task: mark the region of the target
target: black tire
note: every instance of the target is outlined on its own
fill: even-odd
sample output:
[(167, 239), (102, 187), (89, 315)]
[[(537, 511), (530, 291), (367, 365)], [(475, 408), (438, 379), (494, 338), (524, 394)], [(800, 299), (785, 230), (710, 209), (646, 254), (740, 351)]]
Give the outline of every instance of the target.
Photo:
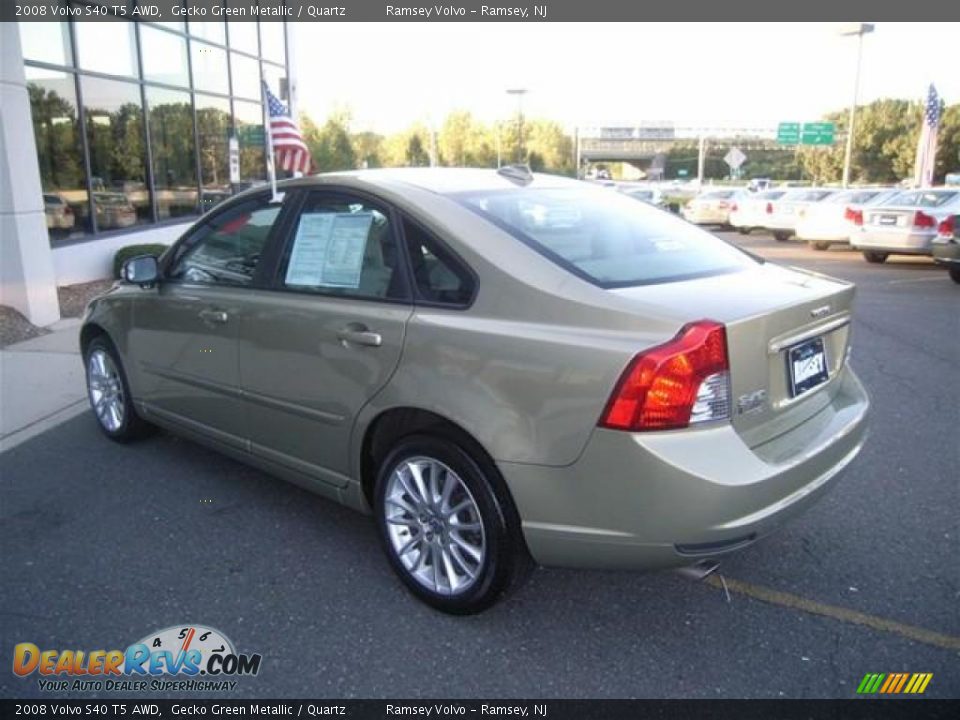
[[(491, 606), (506, 592), (516, 588), (525, 579), (533, 565), (523, 539), (518, 516), (501, 477), (495, 466), (478, 452), (471, 453), (463, 448), (470, 443), (456, 442), (452, 438), (429, 435), (412, 435), (400, 440), (381, 462), (378, 471), (374, 496), (374, 514), (382, 546), (390, 564), (400, 579), (415, 596), (432, 607), (449, 614), (462, 615), (477, 613)], [(413, 457), (437, 460), (455, 473), (466, 488), (478, 511), (483, 530), (484, 553), (482, 562), (475, 568), (475, 577), (467, 588), (454, 594), (437, 592), (428, 587), (405, 565), (390, 535), (390, 527), (404, 523), (387, 523), (387, 494), (393, 472)], [(420, 555), (423, 543), (414, 546), (418, 553), (409, 562), (424, 562)], [(417, 537), (423, 537), (424, 530), (421, 522)], [(414, 537), (414, 530), (408, 530), (410, 539)], [(444, 542), (437, 536), (438, 547)], [(430, 554), (431, 566), (435, 556)]]
[(739, 234), (745, 235), (749, 235), (752, 229), (753, 228), (747, 227), (738, 227), (737, 230)]
[(785, 242), (789, 241), (792, 235), (788, 232), (782, 231), (774, 231), (773, 234), (774, 239), (778, 242)]
[[(93, 339), (87, 346), (84, 353), (84, 365), (88, 399), (98, 426), (107, 437), (116, 442), (125, 443), (143, 437), (153, 431), (154, 427), (139, 417), (132, 401), (128, 381), (120, 358), (109, 338), (102, 335)], [(119, 386), (122, 415), (120, 422), (116, 427), (110, 427), (97, 411), (94, 400), (94, 390), (91, 386), (91, 360), (97, 352), (106, 353), (115, 368)]]
[(813, 241), (809, 243), (813, 250), (818, 251), (827, 251), (831, 248), (831, 243), (824, 241)]
[(950, 277), (955, 283), (960, 284), (960, 267), (949, 267), (948, 272)]
[(863, 256), (868, 263), (877, 264), (884, 263), (887, 259), (889, 254), (888, 253), (873, 251), (863, 251)]

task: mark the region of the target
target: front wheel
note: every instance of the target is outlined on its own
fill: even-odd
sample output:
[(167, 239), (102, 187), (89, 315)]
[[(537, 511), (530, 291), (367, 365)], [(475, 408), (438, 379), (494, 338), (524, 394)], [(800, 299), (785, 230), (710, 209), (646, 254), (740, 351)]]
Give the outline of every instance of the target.
[(888, 253), (872, 251), (863, 251), (863, 256), (868, 263), (877, 264), (884, 263), (887, 259)]
[(821, 241), (815, 241), (810, 243), (812, 248), (817, 251), (828, 251), (832, 245), (829, 242)]
[(520, 532), (519, 521), (492, 463), (471, 456), (459, 445), (445, 438), (416, 434), (401, 440), (380, 464), (375, 495), (374, 509), (381, 541), (393, 569), (412, 593), (434, 608), (453, 614), (469, 614), (481, 611), (493, 604), (520, 576), (529, 559)]
[(786, 242), (791, 238), (791, 233), (782, 231), (775, 231), (773, 234), (774, 239), (778, 242)]
[(119, 357), (110, 341), (104, 335), (93, 339), (86, 348), (84, 359), (88, 398), (100, 428), (107, 437), (118, 442), (127, 442), (147, 433), (152, 427), (137, 415), (132, 401), (128, 383)]
[(950, 277), (955, 283), (960, 284), (960, 267), (950, 267), (948, 272)]
[(749, 235), (751, 231), (751, 227), (741, 226), (736, 228), (739, 234), (745, 235)]

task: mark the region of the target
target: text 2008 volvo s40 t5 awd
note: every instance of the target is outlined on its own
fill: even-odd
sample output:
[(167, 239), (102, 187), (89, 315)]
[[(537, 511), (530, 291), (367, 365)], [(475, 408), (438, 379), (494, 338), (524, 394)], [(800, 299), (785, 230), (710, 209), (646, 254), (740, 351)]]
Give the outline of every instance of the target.
[(441, 610), (465, 614), (491, 605), (531, 564), (599, 568), (661, 568), (694, 565), (748, 545), (810, 505), (828, 489), (865, 443), (868, 397), (848, 362), (853, 285), (763, 262), (671, 215), (586, 183), (506, 168), (500, 171), (423, 169), (365, 171), (310, 177), (281, 184), (282, 200), (261, 189), (239, 195), (204, 216), (158, 260), (137, 257), (124, 265), (124, 282), (90, 303), (80, 337), (92, 407), (104, 433), (128, 441), (153, 424), (183, 433), (359, 510), (372, 512), (389, 562), (412, 593)]

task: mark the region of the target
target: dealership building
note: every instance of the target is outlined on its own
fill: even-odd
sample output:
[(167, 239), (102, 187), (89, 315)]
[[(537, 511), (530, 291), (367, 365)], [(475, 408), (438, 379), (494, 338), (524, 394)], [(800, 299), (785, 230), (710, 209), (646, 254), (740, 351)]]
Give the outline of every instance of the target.
[(46, 325), (60, 319), (56, 287), (109, 277), (115, 250), (131, 244), (173, 242), (200, 214), (230, 195), (266, 179), (261, 81), (295, 107), (296, 84), (290, 71), (291, 36), (285, 21), (135, 22), (115, 17), (107, 21), (0, 22), (0, 303), (17, 309), (36, 325)]

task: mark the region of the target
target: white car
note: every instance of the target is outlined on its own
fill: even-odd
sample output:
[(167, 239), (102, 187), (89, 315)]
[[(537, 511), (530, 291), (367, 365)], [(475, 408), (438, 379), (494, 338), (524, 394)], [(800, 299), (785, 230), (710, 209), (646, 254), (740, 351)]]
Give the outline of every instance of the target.
[(730, 213), (732, 205), (745, 194), (740, 188), (728, 188), (717, 190), (710, 190), (702, 193), (691, 200), (685, 205), (682, 211), (683, 217), (690, 222), (700, 225), (715, 225), (726, 226), (730, 224)]
[(797, 224), (805, 215), (809, 206), (822, 201), (835, 194), (838, 190), (826, 188), (801, 188), (787, 191), (782, 197), (772, 203), (772, 208), (766, 212), (766, 220), (762, 226), (771, 232), (776, 240), (780, 242), (787, 242), (795, 233)]
[(646, 203), (662, 209), (666, 206), (664, 195), (659, 188), (647, 185), (625, 184), (621, 184), (616, 187), (619, 192), (632, 198)]
[(729, 224), (734, 227), (742, 234), (748, 234), (751, 230), (764, 227), (767, 215), (773, 212), (773, 202), (779, 200), (787, 191), (782, 189), (764, 191), (753, 194), (746, 194), (733, 202), (728, 217)]
[(948, 217), (960, 212), (960, 188), (937, 188), (910, 190), (901, 192), (883, 204), (871, 207), (864, 212), (863, 224), (859, 232), (852, 235), (850, 241), (852, 246), (861, 251), (868, 262), (883, 263), (890, 254), (921, 255), (931, 255), (933, 240), (936, 236), (939, 224)]
[(853, 233), (858, 232), (863, 223), (863, 212), (871, 206), (882, 204), (900, 192), (896, 189), (882, 188), (860, 188), (838, 192), (817, 203), (813, 203), (806, 208), (803, 216), (796, 224), (796, 238), (806, 242), (815, 250), (828, 250), (832, 244), (848, 244)]

